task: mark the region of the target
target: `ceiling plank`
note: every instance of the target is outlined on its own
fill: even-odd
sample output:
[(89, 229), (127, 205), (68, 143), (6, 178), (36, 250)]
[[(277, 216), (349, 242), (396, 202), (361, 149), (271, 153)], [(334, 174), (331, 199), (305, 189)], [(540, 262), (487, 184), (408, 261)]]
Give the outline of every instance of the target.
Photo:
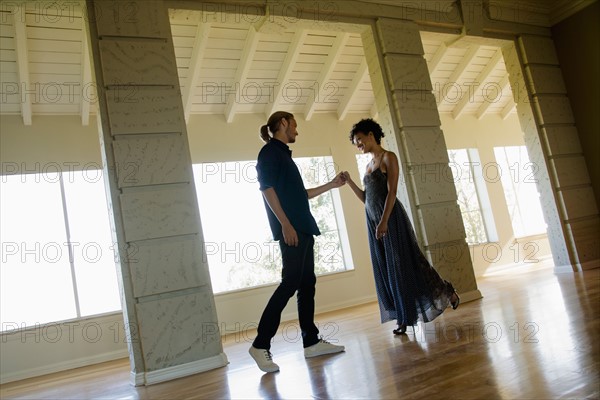
[(469, 86), (467, 94), (463, 96), (453, 109), (452, 114), (453, 118), (456, 119), (460, 117), (464, 111), (467, 105), (473, 101), (472, 95), (478, 87), (483, 87), (490, 82), (491, 74), (498, 66), (502, 59), (502, 54), (501, 49), (497, 49), (494, 54), (483, 69), (476, 78)]
[(183, 87), (182, 100), (183, 100), (185, 121), (188, 122), (190, 116), (194, 94), (200, 76), (199, 72), (202, 65), (202, 60), (208, 39), (209, 32), (211, 27), (209, 23), (199, 23), (197, 26), (189, 67), (188, 75)]
[(362, 82), (364, 82), (368, 75), (368, 68), (366, 58), (363, 58), (360, 65), (358, 70), (353, 79), (348, 89), (346, 95), (342, 99), (338, 107), (338, 118), (341, 122), (341, 120), (345, 119), (353, 99), (356, 95)]
[(21, 85), (21, 112), (24, 125), (32, 125), (32, 104), (30, 94), (29, 92), (31, 88), (29, 70), (29, 65), (27, 45), (27, 35), (25, 22), (23, 18), (13, 18), (15, 29), (15, 45), (18, 77)]
[(300, 48), (306, 37), (307, 31), (303, 29), (298, 29), (295, 33), (282, 66), (279, 72), (276, 84), (273, 88), (273, 93), (271, 93), (269, 101), (265, 106), (265, 115), (267, 120), (277, 107), (282, 96), (283, 87), (289, 78), (298, 57)]
[(91, 68), (90, 55), (88, 43), (88, 32), (85, 24), (82, 28), (82, 45), (81, 66), (82, 70), (81, 77), (81, 85), (80, 108), (81, 122), (83, 126), (89, 125), (89, 121), (91, 101), (90, 90), (96, 86), (92, 84)]
[[(474, 45), (469, 47), (462, 59), (450, 76), (448, 80), (444, 86), (448, 84), (459, 85), (460, 87), (460, 82), (459, 82), (466, 71), (468, 67), (473, 61), (479, 49), (479, 45)], [(450, 90), (445, 90), (445, 94), (439, 103), (447, 103)]]
[(342, 54), (342, 49), (346, 46), (351, 34), (345, 33), (337, 36), (328, 55), (327, 60), (316, 82), (316, 92), (308, 99), (304, 109), (305, 120), (307, 121), (311, 119), (318, 101), (321, 101), (320, 94), (324, 92), (327, 88), (326, 85), (330, 84), (329, 80), (333, 72), (336, 65)]
[(491, 77), (492, 72), (496, 69), (502, 60), (503, 60), (502, 51), (499, 47), (494, 54), (487, 63), (483, 70), (480, 73), (476, 79), (479, 85), (483, 85), (489, 82)]
[[(486, 101), (486, 99), (484, 99), (476, 112), (476, 116), (478, 120), (484, 117), (490, 107), (494, 102), (490, 101)], [(501, 93), (504, 93), (509, 84), (508, 73), (506, 73), (504, 77), (499, 81), (498, 85), (500, 89)], [(512, 102), (512, 98), (510, 98), (508, 102)]]
[(229, 95), (226, 107), (225, 108), (225, 117), (227, 122), (231, 123), (240, 104), (244, 95), (244, 91), (249, 70), (250, 70), (259, 39), (259, 35), (254, 26), (250, 26), (244, 46), (242, 55), (234, 78), (233, 84), (235, 89)]

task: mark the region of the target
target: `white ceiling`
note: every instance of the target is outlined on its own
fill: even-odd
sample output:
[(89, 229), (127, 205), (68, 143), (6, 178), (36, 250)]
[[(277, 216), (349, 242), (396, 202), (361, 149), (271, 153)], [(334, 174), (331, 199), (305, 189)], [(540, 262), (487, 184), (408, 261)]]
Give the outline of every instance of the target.
[[(186, 118), (193, 114), (221, 114), (230, 123), (239, 113), (258, 113), (268, 115), (275, 109), (283, 109), (310, 119), (314, 114), (331, 113), (343, 120), (348, 113), (377, 114), (359, 30), (321, 30), (315, 25), (289, 24), (279, 29), (271, 29), (249, 20), (206, 19), (198, 12), (184, 12), (172, 11), (170, 17), (182, 95)], [(1, 90), (0, 114), (22, 114), (25, 125), (34, 121), (35, 115), (79, 115), (84, 125), (96, 111), (95, 92), (81, 10), (75, 7), (75, 14), (56, 14), (31, 7), (24, 16), (0, 10), (0, 66)], [(457, 37), (423, 32), (422, 37), (427, 63), (440, 112), (459, 118), (464, 115), (498, 114), (506, 118), (515, 109), (503, 59), (499, 48), (494, 46), (456, 42)]]

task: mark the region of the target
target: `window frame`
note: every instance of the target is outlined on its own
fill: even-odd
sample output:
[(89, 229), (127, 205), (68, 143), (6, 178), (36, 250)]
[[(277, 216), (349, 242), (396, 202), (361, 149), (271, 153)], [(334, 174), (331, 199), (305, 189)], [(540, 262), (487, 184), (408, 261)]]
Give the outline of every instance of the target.
[[(316, 276), (325, 276), (348, 272), (354, 270), (353, 260), (343, 212), (343, 207), (339, 190), (335, 188), (319, 196), (331, 196), (331, 202), (336, 226), (335, 230), (339, 239), (339, 251), (344, 269), (319, 273), (315, 270)], [(330, 173), (337, 171), (333, 157), (329, 154), (319, 154), (314, 155), (293, 157), (300, 170), (305, 186), (309, 188), (325, 184), (322, 180), (324, 175), (329, 179), (333, 179)], [(248, 169), (246, 164), (256, 164), (256, 160), (232, 160), (227, 161), (200, 163), (194, 163), (192, 167), (194, 171), (194, 183), (199, 193), (197, 194), (199, 211), (202, 215), (202, 193), (201, 184), (207, 182), (196, 182), (196, 173), (210, 163), (217, 170), (228, 170), (227, 163), (242, 163), (241, 171)], [(318, 177), (316, 182), (307, 182), (306, 177), (297, 161), (299, 159), (317, 158), (325, 167), (325, 174), (317, 170)], [(256, 284), (249, 286), (223, 290), (217, 288), (224, 285), (217, 285), (212, 281), (214, 274), (210, 273), (211, 281), (215, 296), (219, 296), (256, 289), (277, 284), (280, 276), (270, 282)], [(269, 248), (275, 248), (276, 257), (272, 261), (275, 268), (280, 271), (281, 265), (279, 245), (269, 236)], [(208, 239), (212, 235), (206, 231), (207, 226), (203, 223), (202, 227), (205, 243), (213, 243)], [(315, 242), (315, 265), (320, 259), (318, 253), (318, 236)], [(262, 198), (257, 180), (255, 188), (257, 194)], [(268, 220), (265, 211), (264, 222), (268, 228)], [(264, 205), (261, 200), (261, 213), (264, 212)], [(208, 269), (212, 269), (207, 258)], [(268, 231), (270, 236), (270, 228)]]
[(461, 216), (464, 225), (464, 213), (478, 212), (481, 218), (483, 232), (485, 235), (485, 241), (471, 242), (467, 240), (468, 246), (476, 246), (497, 241), (498, 236), (491, 205), (480, 160), (478, 150), (474, 148), (459, 148), (457, 149), (448, 149), (449, 167), (452, 162), (451, 152), (460, 152), (464, 151), (467, 161), (467, 165), (457, 165), (460, 167), (461, 175), (458, 179), (453, 176), (453, 181), (457, 194), (457, 202), (460, 208), (460, 203), (458, 203), (458, 196), (459, 188), (457, 185), (459, 180), (463, 180), (462, 171), (468, 170), (469, 173), (468, 182), (472, 183), (476, 197), (478, 209), (463, 211), (461, 207)]
[[(23, 184), (30, 180), (34, 183), (38, 183), (43, 180), (50, 183), (59, 185), (56, 202), (60, 203), (62, 219), (64, 223), (62, 227), (65, 239), (62, 245), (66, 249), (68, 268), (70, 276), (70, 283), (71, 295), (73, 299), (75, 315), (69, 318), (55, 319), (42, 322), (28, 323), (24, 321), (2, 321), (0, 328), (0, 335), (18, 331), (25, 331), (47, 326), (86, 320), (93, 318), (122, 313), (121, 294), (117, 276), (115, 274), (115, 281), (117, 289), (116, 298), (118, 305), (117, 309), (96, 313), (82, 314), (77, 279), (77, 258), (74, 254), (74, 248), (81, 244), (72, 240), (71, 230), (72, 226), (69, 221), (68, 190), (65, 185), (65, 179), (78, 173), (86, 173), (95, 170), (99, 175), (104, 174), (103, 170), (86, 168), (85, 170), (52, 171), (52, 175), (56, 174), (56, 178), (50, 176), (48, 172), (2, 175), (2, 184), (7, 183), (7, 177), (19, 178)], [(103, 179), (97, 179), (95, 183), (101, 185), (105, 203), (107, 200), (105, 183)], [(105, 233), (110, 237), (111, 248), (104, 250), (112, 250), (114, 245), (110, 231)], [(5, 329), (10, 324), (20, 325), (9, 329)], [(107, 252), (114, 261), (114, 253)], [(113, 261), (112, 265), (116, 273), (116, 266)], [(108, 207), (106, 217), (109, 218)]]
[[(539, 235), (546, 235), (548, 227), (541, 206), (540, 194), (537, 190), (537, 184), (536, 187), (537, 198), (540, 214), (537, 216), (542, 218), (545, 226), (542, 230), (540, 226), (536, 226), (541, 230), (532, 232), (527, 230), (527, 227), (531, 226), (531, 221), (522, 216), (531, 214), (521, 212), (522, 206), (519, 197), (521, 190), (517, 190), (515, 183), (525, 184), (526, 183), (537, 183), (535, 176), (532, 181), (526, 182), (534, 173), (536, 165), (530, 160), (526, 145), (513, 145), (509, 146), (498, 146), (494, 147), (494, 154), (496, 161), (498, 170), (503, 176), (505, 172), (509, 178), (510, 184), (510, 193), (514, 196), (515, 202), (514, 206), (518, 209), (518, 223), (520, 226), (520, 232), (516, 229), (513, 215), (511, 213), (510, 204), (506, 197), (508, 191), (505, 185), (506, 179), (499, 179), (503, 189), (504, 198), (510, 218), (511, 229), (516, 240)], [(519, 160), (511, 165), (509, 155), (507, 151), (509, 149), (519, 149)], [(524, 170), (528, 166), (532, 166), (532, 172), (523, 176), (524, 181), (521, 182), (521, 163)], [(522, 154), (526, 155), (527, 161), (523, 163)], [(502, 155), (502, 160), (497, 159), (500, 151)], [(513, 177), (512, 172), (515, 171), (517, 175)], [(503, 171), (503, 167), (507, 167), (507, 171)], [(517, 169), (514, 168), (516, 163)]]

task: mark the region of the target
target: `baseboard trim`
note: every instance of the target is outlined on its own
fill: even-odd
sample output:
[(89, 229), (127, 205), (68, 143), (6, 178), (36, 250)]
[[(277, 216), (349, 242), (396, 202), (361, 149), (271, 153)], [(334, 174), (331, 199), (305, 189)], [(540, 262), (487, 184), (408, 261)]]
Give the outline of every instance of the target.
[(593, 260), (578, 264), (580, 270), (589, 270), (593, 269), (600, 268), (600, 260), (598, 259), (594, 260)]
[(41, 367), (18, 371), (11, 373), (5, 374), (0, 377), (0, 384), (16, 381), (67, 370), (119, 359), (127, 358), (129, 354), (127, 349), (113, 351), (97, 355), (48, 365)]
[(188, 363), (165, 368), (153, 371), (137, 373), (132, 373), (131, 378), (131, 384), (135, 386), (151, 385), (195, 374), (222, 367), (229, 363), (226, 355), (222, 351), (219, 355)]
[[(370, 295), (355, 299), (334, 303), (329, 305), (325, 307), (320, 307), (317, 305), (315, 309), (315, 318), (320, 314), (326, 313), (331, 311), (335, 311), (377, 301), (376, 295)], [(296, 310), (291, 312), (283, 313), (281, 317), (281, 323), (297, 320), (298, 316)]]
[(573, 273), (577, 271), (572, 265), (561, 265), (559, 266), (554, 266), (553, 271), (556, 274)]
[(462, 293), (460, 293), (460, 298), (461, 304), (464, 303), (477, 300), (483, 298), (483, 296), (481, 292), (477, 289), (473, 290)]
[(134, 386), (140, 386), (144, 385), (145, 381), (145, 376), (144, 372), (136, 373), (132, 371), (130, 373), (130, 383)]

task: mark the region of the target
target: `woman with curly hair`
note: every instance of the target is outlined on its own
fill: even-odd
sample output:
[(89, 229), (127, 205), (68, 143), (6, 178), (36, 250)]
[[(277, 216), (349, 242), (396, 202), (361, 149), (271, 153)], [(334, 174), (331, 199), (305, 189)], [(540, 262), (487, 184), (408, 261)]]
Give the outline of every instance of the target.
[(442, 279), (423, 254), (418, 245), (414, 231), (405, 209), (396, 197), (399, 174), (399, 163), (396, 155), (381, 146), (381, 139), (384, 135), (381, 126), (372, 119), (363, 119), (354, 125), (350, 133), (350, 141), (363, 153), (370, 153), (373, 157), (366, 168), (363, 184), (364, 190), (358, 187), (347, 172), (343, 173), (344, 178), (356, 195), (365, 205), (370, 251), (382, 323), (397, 319), (398, 328), (393, 330), (393, 334), (404, 334), (408, 325), (414, 326), (417, 321), (430, 322), (442, 313), (450, 305), (454, 310), (458, 307), (460, 299), (452, 284)]

